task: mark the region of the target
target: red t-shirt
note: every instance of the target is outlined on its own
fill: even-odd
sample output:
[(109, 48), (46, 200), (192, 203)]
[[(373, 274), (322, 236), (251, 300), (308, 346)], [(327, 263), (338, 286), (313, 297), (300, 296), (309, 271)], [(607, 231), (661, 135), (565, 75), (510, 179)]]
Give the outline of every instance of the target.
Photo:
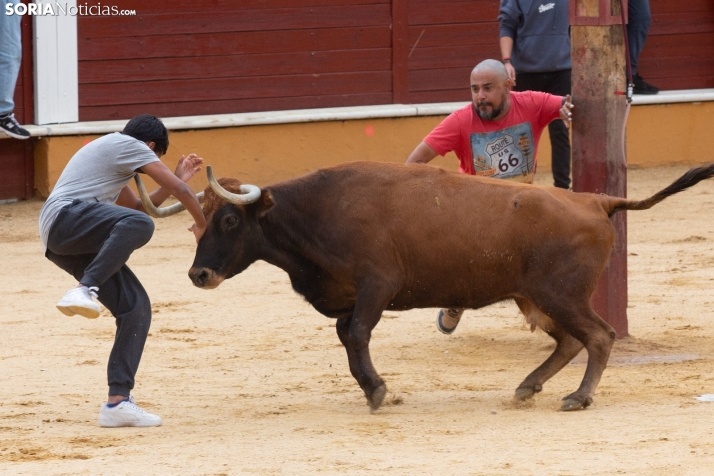
[(452, 113), (439, 124), (423, 141), (430, 146), (441, 156), (453, 150), (460, 161), (460, 172), (475, 175), (482, 175), (531, 183), (535, 172), (535, 156), (542, 131), (551, 121), (559, 118), (559, 111), (562, 105), (562, 97), (540, 92), (510, 92), (511, 104), (510, 109), (504, 118), (498, 121), (482, 120), (475, 111), (472, 103)]

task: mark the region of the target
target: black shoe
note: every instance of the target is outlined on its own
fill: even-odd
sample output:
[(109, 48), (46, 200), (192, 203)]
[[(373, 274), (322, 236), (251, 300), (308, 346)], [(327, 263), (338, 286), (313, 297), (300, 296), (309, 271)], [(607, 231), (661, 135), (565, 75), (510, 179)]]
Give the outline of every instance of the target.
[(8, 136), (18, 139), (29, 139), (30, 133), (25, 129), (21, 127), (15, 118), (13, 114), (8, 114), (4, 116), (0, 116), (0, 131), (4, 132)]
[(659, 88), (651, 85), (644, 81), (644, 80), (639, 74), (635, 74), (633, 78), (633, 82), (634, 86), (633, 91), (634, 94), (646, 94), (651, 95), (659, 93)]

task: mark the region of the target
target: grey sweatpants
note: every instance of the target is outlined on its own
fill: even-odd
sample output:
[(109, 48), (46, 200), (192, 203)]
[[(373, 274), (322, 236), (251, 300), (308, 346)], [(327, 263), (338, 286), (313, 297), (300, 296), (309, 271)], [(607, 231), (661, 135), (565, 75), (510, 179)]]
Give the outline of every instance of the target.
[(98, 300), (115, 316), (117, 329), (107, 368), (109, 395), (129, 396), (143, 351), (151, 320), (151, 307), (149, 297), (140, 282), (126, 264), (132, 252), (148, 242), (154, 231), (154, 222), (145, 213), (110, 204), (76, 200), (61, 210), (51, 227), (48, 239), (46, 257), (85, 286), (98, 286)]

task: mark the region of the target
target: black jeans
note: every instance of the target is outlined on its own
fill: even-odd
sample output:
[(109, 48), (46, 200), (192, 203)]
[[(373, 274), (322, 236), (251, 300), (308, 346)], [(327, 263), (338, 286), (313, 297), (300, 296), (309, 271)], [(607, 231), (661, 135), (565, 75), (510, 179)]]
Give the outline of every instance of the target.
[[(550, 122), (548, 127), (552, 150), (552, 169), (555, 186), (566, 189), (570, 187), (571, 152), (568, 129), (560, 118)], [(566, 70), (541, 73), (517, 73), (515, 91), (524, 91), (528, 90), (545, 92), (556, 95), (563, 96), (571, 93), (571, 69)]]
[(134, 274), (125, 264), (132, 252), (148, 242), (154, 232), (154, 223), (146, 214), (115, 205), (77, 200), (62, 209), (51, 227), (48, 239), (46, 257), (85, 286), (98, 286), (98, 300), (115, 316), (117, 329), (107, 368), (109, 395), (122, 395), (128, 397), (134, 385), (134, 378), (138, 368), (151, 322), (151, 305), (148, 295)]

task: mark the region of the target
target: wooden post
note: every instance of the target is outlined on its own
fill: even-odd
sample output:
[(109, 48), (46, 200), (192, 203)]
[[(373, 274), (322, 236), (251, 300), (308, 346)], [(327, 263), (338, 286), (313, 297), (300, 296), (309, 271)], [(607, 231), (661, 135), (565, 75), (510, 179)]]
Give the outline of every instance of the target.
[[(611, 24), (619, 13), (619, 0), (571, 0), (572, 82), (572, 96), (575, 107), (572, 134), (573, 191), (603, 193), (615, 196), (626, 197), (626, 166), (623, 129), (626, 116), (626, 97), (622, 95), (626, 87), (626, 71), (623, 29), (621, 24)], [(594, 310), (616, 330), (618, 339), (628, 335), (627, 310), (627, 240), (625, 212), (619, 212), (612, 220), (616, 230), (616, 242), (609, 262), (601, 277), (598, 287), (592, 299)], [(590, 11), (602, 17), (603, 1), (611, 4), (606, 14), (618, 13), (599, 23), (589, 21), (573, 21), (574, 15), (582, 18)]]

